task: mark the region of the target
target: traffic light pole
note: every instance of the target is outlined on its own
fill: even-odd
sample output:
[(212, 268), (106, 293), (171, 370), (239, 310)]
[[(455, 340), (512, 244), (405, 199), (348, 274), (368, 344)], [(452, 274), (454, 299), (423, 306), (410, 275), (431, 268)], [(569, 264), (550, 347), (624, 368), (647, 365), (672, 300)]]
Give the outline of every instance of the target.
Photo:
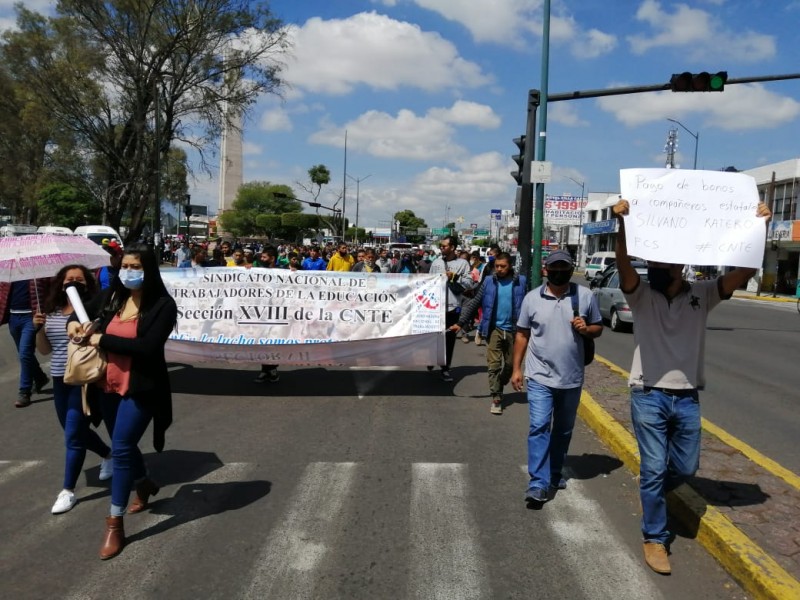
[(523, 152), (523, 162), (520, 195), (520, 203), (518, 241), (518, 252), (520, 256), (520, 273), (526, 275), (530, 283), (531, 263), (531, 242), (533, 238), (533, 228), (534, 213), (533, 209), (534, 197), (534, 189), (531, 180), (531, 164), (535, 156), (535, 149), (533, 141), (535, 139), (537, 110), (540, 102), (540, 90), (530, 90), (528, 99), (525, 141)]
[[(536, 155), (538, 161), (546, 161), (547, 112), (549, 72), (550, 6), (550, 0), (545, 0), (544, 6), (542, 55), (541, 70), (541, 109), (539, 113), (538, 128), (538, 145)], [(535, 199), (532, 264), (528, 280), (532, 288), (537, 287), (542, 284), (542, 254), (543, 232), (544, 186), (544, 182), (537, 182)]]

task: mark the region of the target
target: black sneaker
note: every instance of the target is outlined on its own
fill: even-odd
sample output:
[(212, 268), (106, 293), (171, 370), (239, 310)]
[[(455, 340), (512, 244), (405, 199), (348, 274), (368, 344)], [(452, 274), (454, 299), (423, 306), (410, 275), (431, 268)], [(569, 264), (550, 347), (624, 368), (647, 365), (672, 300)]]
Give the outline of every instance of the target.
[(35, 379), (34, 384), (34, 389), (37, 394), (41, 393), (50, 380), (45, 374), (41, 378)]
[(30, 392), (20, 392), (18, 398), (18, 399), (15, 403), (15, 407), (19, 408), (28, 407), (31, 403), (31, 396)]
[(264, 383), (268, 382), (271, 383), (275, 383), (279, 381), (279, 376), (277, 368), (268, 371), (264, 371), (260, 372), (258, 376), (254, 380), (254, 382), (259, 383)]

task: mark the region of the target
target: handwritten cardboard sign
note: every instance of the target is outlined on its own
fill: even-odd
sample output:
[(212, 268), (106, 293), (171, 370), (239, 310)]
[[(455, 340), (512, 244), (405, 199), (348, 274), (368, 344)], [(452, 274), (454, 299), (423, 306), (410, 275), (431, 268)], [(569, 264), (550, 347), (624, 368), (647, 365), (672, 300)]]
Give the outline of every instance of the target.
[(622, 169), (620, 173), (620, 188), (622, 197), (630, 202), (630, 210), (625, 222), (628, 251), (630, 255), (653, 261), (698, 265), (722, 265), (761, 268), (766, 240), (766, 230), (764, 219), (755, 216), (759, 198), (754, 178), (740, 173), (709, 171), (666, 169)]

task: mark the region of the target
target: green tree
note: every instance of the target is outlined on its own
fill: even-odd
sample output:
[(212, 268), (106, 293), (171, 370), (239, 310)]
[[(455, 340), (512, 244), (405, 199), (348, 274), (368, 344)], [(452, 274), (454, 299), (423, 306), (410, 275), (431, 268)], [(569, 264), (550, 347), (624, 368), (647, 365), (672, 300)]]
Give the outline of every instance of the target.
[[(267, 222), (258, 223), (258, 215), (282, 215), (286, 213), (300, 213), (303, 205), (293, 197), (293, 192), (288, 186), (272, 184), (268, 182), (255, 181), (243, 184), (238, 191), (231, 210), (226, 211), (220, 215), (220, 221), (223, 229), (237, 236), (262, 236), (267, 235)], [(270, 232), (275, 235), (280, 232)]]
[(128, 239), (137, 238), (146, 222), (146, 210), (154, 204), (157, 164), (166, 164), (172, 141), (179, 139), (199, 150), (202, 168), (209, 169), (204, 157), (207, 147), (217, 139), (226, 124), (236, 127), (261, 93), (280, 93), (282, 60), (289, 48), (287, 31), (263, 2), (246, 0), (210, 0), (201, 2), (181, 0), (58, 0), (56, 17), (46, 18), (17, 4), (17, 31), (6, 30), (0, 49), (0, 62), (5, 62), (13, 76), (32, 92), (57, 126), (76, 135), (84, 152), (93, 157), (94, 190), (103, 205), (104, 221), (117, 228), (125, 217), (129, 219)]
[(427, 228), (426, 222), (421, 218), (416, 216), (412, 210), (403, 210), (394, 214), (393, 219), (399, 222), (400, 232), (405, 235), (408, 241), (414, 243), (419, 243), (424, 242), (426, 236), (417, 234), (418, 228)]
[(356, 244), (365, 242), (368, 238), (367, 233), (365, 229), (360, 227), (349, 227), (346, 232), (345, 239), (351, 239), (356, 240)]
[(62, 183), (53, 183), (45, 186), (38, 192), (37, 199), (39, 211), (38, 223), (42, 225), (51, 225), (68, 227), (72, 229), (88, 222), (96, 223), (100, 216), (101, 208), (86, 190), (82, 190), (70, 184)]

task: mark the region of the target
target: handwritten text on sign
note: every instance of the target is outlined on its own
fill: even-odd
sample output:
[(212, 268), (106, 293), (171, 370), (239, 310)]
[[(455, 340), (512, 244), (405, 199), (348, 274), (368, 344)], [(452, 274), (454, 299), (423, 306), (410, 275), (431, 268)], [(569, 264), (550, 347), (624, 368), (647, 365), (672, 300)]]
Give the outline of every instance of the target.
[(630, 255), (653, 261), (699, 265), (723, 265), (759, 268), (762, 264), (766, 238), (764, 219), (755, 216), (759, 198), (754, 178), (740, 173), (667, 169), (625, 169), (620, 171), (620, 186), (622, 197), (630, 202), (630, 211), (625, 220), (628, 251)]

